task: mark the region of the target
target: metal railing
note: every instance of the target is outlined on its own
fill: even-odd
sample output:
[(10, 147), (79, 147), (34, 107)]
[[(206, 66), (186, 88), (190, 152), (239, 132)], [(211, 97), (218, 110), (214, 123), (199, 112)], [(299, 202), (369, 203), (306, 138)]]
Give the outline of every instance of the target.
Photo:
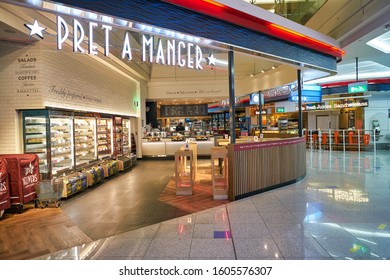
[(376, 151), (377, 147), (378, 135), (376, 135), (374, 130), (367, 130), (363, 129), (353, 130), (335, 130), (331, 129), (323, 130), (308, 130), (304, 129), (303, 134), (306, 138), (307, 147), (311, 149), (324, 149), (335, 150), (337, 149), (345, 151), (348, 150), (358, 150), (359, 152), (362, 150), (371, 150)]

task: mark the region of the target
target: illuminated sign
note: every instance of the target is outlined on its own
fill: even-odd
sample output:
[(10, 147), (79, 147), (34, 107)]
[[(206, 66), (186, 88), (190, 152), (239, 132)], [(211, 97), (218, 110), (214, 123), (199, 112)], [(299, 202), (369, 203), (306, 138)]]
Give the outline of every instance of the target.
[(252, 95), (251, 93), (249, 97), (250, 99), (249, 104), (252, 105), (258, 105), (260, 101), (262, 105), (263, 103), (264, 105), (264, 94), (262, 93), (252, 93)]
[(284, 113), (285, 111), (285, 107), (276, 107), (276, 113)]
[[(321, 102), (322, 98), (322, 90), (321, 86), (311, 85), (303, 85), (302, 88), (302, 96), (301, 100), (304, 102)], [(291, 92), (289, 99), (289, 101), (296, 102), (298, 102), (298, 90), (296, 90)]]
[[(347, 101), (330, 104), (326, 104), (323, 102), (319, 103), (305, 104), (301, 107), (303, 111), (324, 110), (337, 109), (349, 108), (364, 107), (368, 107), (368, 100), (366, 99), (359, 99), (361, 100)], [(298, 107), (296, 107), (296, 110), (298, 110)]]
[[(216, 58), (211, 54), (203, 60), (203, 51), (200, 46), (191, 42), (186, 42), (181, 40), (160, 38), (156, 38), (152, 35), (148, 35), (142, 34), (141, 43), (141, 58), (143, 62), (146, 62), (172, 66), (186, 67), (192, 69), (203, 70), (201, 63), (204, 61), (209, 65), (215, 66)], [(98, 50), (99, 46), (94, 41), (96, 30), (103, 30), (104, 46), (102, 46), (105, 56), (109, 57), (110, 53), (110, 33), (114, 30), (112, 26), (105, 24), (99, 24), (95, 22), (87, 22), (88, 29), (84, 27), (79, 20), (74, 18), (70, 27), (63, 17), (57, 15), (57, 49), (62, 50), (64, 44), (71, 44), (74, 53), (82, 53), (92, 55), (98, 55)], [(133, 57), (130, 32), (128, 29), (124, 35), (121, 47), (121, 59), (131, 61)], [(43, 32), (46, 28), (39, 25), (38, 21), (35, 19), (33, 24), (24, 24), (30, 31), (31, 36), (36, 35), (43, 39), (44, 37)], [(70, 35), (73, 29), (73, 39)]]
[(367, 81), (363, 82), (360, 82), (348, 84), (348, 93), (358, 93), (368, 91), (368, 86)]

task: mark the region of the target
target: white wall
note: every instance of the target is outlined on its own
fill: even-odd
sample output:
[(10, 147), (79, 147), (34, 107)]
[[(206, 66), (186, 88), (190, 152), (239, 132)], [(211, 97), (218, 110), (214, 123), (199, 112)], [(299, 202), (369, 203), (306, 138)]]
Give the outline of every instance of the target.
[[(200, 98), (207, 98), (214, 97), (217, 101), (229, 98), (229, 85), (228, 76), (225, 72), (225, 77), (220, 75), (215, 80), (211, 80), (208, 78), (203, 80), (200, 75), (198, 80), (180, 81), (174, 81), (171, 75), (168, 82), (161, 79), (155, 79), (148, 83), (148, 99)], [(291, 67), (286, 65), (280, 65), (277, 69), (268, 71), (263, 74), (259, 74), (254, 77), (248, 77), (244, 79), (235, 79), (235, 96), (240, 96), (261, 90), (264, 90), (276, 87), (290, 83), (297, 79), (297, 71)]]
[(171, 99), (194, 98), (207, 98), (214, 97), (218, 100), (225, 99), (229, 97), (229, 93), (228, 80), (219, 80), (215, 81), (211, 80), (206, 80), (204, 81), (200, 80), (196, 81), (180, 82), (171, 81), (167, 82), (148, 82), (148, 94), (147, 98), (152, 99)]
[(314, 112), (308, 112), (308, 129), (311, 130), (317, 130), (317, 116), (329, 116), (329, 119), (331, 123), (331, 129), (338, 129), (339, 127), (339, 111), (316, 111)]
[(371, 98), (369, 98), (369, 106), (364, 109), (365, 121), (364, 126), (365, 124), (365, 129), (372, 129), (372, 120), (378, 120), (381, 128), (381, 134), (385, 136), (381, 138), (380, 137), (380, 141), (384, 141), (388, 142), (390, 139), (390, 120), (389, 116), (390, 102), (390, 92), (384, 93), (379, 92), (377, 93), (373, 93)]
[(260, 73), (253, 77), (248, 77), (242, 80), (236, 81), (236, 95), (238, 96), (254, 92), (261, 90), (265, 90), (277, 87), (279, 87), (283, 85), (288, 84), (297, 80), (297, 70), (289, 66), (285, 65), (280, 65), (279, 67), (273, 70), (270, 70), (262, 74)]
[[(106, 65), (87, 55), (43, 50), (39, 42), (34, 46), (28, 46), (0, 43), (0, 95), (1, 99), (0, 106), (1, 129), (0, 138), (0, 153), (21, 153), (21, 128), (16, 111), (24, 109), (42, 109), (46, 107), (52, 107), (95, 112), (116, 114), (139, 117), (141, 111), (140, 84), (121, 74)], [(33, 80), (20, 80), (27, 77)], [(137, 107), (135, 101), (139, 101)]]

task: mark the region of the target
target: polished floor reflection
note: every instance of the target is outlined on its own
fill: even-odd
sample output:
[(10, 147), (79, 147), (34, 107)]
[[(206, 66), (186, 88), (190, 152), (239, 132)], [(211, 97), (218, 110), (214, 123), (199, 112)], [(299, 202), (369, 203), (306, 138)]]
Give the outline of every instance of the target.
[(350, 259), (381, 260), (390, 258), (390, 151), (364, 152), (308, 151), (307, 150), (307, 176), (300, 182), (248, 198), (133, 230), (39, 257), (39, 259), (295, 259)]

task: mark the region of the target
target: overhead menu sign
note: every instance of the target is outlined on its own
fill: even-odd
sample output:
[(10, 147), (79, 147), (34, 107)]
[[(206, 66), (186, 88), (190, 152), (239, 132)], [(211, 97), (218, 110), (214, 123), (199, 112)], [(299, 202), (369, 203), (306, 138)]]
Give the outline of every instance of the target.
[(348, 84), (348, 93), (357, 93), (364, 92), (368, 91), (368, 85), (367, 81), (363, 82), (359, 82), (353, 83)]
[(162, 105), (160, 108), (160, 117), (182, 117), (201, 116), (207, 116), (208, 114), (207, 108), (207, 104), (198, 104), (194, 105)]

